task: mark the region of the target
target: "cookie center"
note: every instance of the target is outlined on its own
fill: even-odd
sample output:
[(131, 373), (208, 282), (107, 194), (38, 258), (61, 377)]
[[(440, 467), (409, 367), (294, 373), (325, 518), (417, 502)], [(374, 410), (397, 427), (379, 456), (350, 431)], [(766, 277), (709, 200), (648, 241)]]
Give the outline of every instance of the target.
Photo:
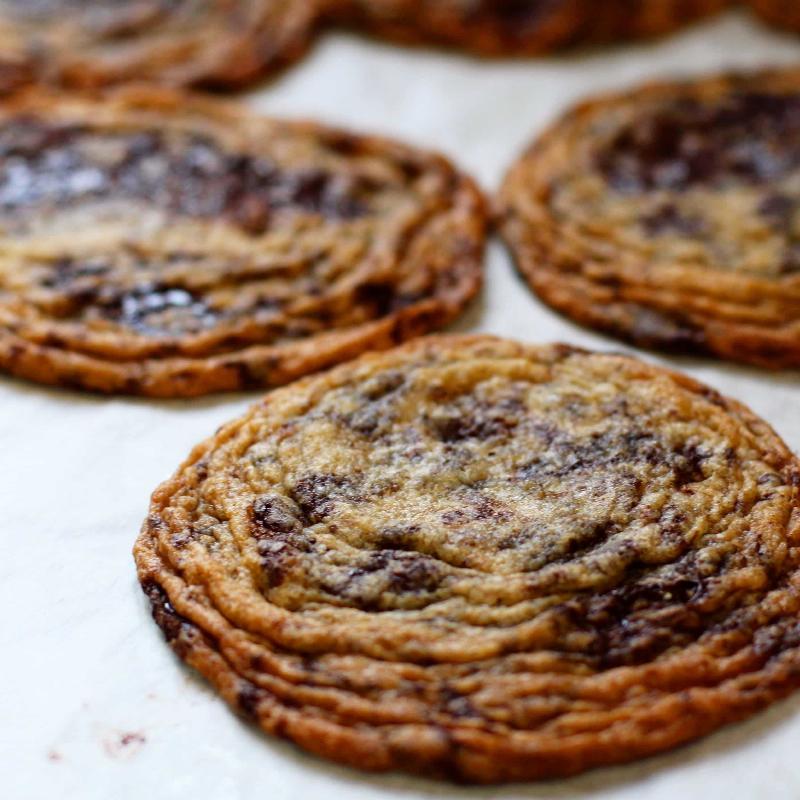
[[(0, 265), (0, 293), (8, 287), (59, 322), (79, 321), (106, 329), (111, 325), (149, 337), (182, 336), (249, 319), (257, 324), (231, 335), (270, 341), (306, 335), (334, 323), (322, 307), (327, 292), (336, 292), (338, 281), (344, 281), (337, 241), (313, 233), (326, 225), (357, 225), (371, 215), (387, 187), (342, 169), (335, 171), (313, 164), (286, 169), (261, 156), (228, 151), (213, 138), (179, 131), (104, 131), (76, 125), (52, 125), (33, 117), (17, 117), (0, 128), (0, 231), (24, 248), (42, 236), (56, 256), (37, 255), (21, 265), (11, 256)], [(376, 316), (388, 313), (400, 300), (391, 280), (377, 280), (349, 290), (357, 294), (351, 315)], [(343, 241), (340, 249), (356, 263), (368, 243), (362, 231)], [(316, 308), (306, 299), (304, 312), (289, 319), (289, 306), (303, 308), (303, 298), (315, 298)], [(265, 240), (256, 253), (244, 255), (254, 237)]]
[[(635, 563), (666, 564), (680, 559), (707, 515), (695, 497), (695, 489), (729, 457), (724, 440), (711, 437), (699, 445), (686, 424), (650, 425), (662, 412), (649, 410), (645, 398), (594, 400), (591, 387), (543, 385), (522, 380), (479, 380), (467, 387), (425, 386), (398, 375), (385, 375), (360, 389), (335, 391), (266, 457), (280, 464), (286, 492), (264, 492), (254, 500), (250, 519), (271, 601), (296, 608), (319, 602), (333, 602), (370, 610), (419, 607), (449, 595), (460, 581), (480, 583), (486, 576), (507, 576), (510, 581), (539, 581), (548, 592), (586, 577), (599, 562), (606, 562), (609, 583)], [(265, 450), (256, 447), (250, 457), (265, 459)]]
[(225, 152), (215, 141), (199, 135), (148, 131), (134, 133), (94, 131), (80, 126), (52, 126), (32, 118), (18, 118), (7, 122), (0, 133), (0, 221), (11, 227), (24, 227), (30, 217), (56, 214), (61, 210), (74, 214), (76, 205), (112, 201), (134, 203), (163, 212), (195, 218), (223, 218), (251, 234), (263, 233), (269, 226), (272, 214), (289, 211), (316, 214), (332, 219), (351, 219), (367, 213), (358, 188), (319, 169), (286, 171), (257, 156)]
[(631, 263), (652, 267), (684, 265), (777, 278), (800, 270), (800, 95), (749, 91), (708, 100), (687, 97), (639, 105), (622, 103), (619, 108), (600, 111), (577, 135), (585, 138), (584, 158), (565, 165), (565, 176), (555, 182), (550, 202), (557, 216), (575, 221), (592, 236), (596, 230), (609, 230)]

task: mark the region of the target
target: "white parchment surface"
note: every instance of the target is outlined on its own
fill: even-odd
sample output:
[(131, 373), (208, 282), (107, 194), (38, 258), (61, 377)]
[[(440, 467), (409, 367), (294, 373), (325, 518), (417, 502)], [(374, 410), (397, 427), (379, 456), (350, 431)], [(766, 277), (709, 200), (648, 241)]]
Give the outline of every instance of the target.
[[(173, 657), (151, 619), (136, 580), (130, 550), (154, 487), (171, 473), (192, 446), (256, 399), (255, 393), (179, 403), (96, 398), (0, 378), (0, 797), (10, 800), (173, 800), (418, 800), (422, 798), (563, 798), (639, 800), (798, 800), (800, 796), (800, 695), (741, 725), (733, 726), (690, 747), (628, 767), (602, 770), (565, 782), (467, 790), (403, 776), (367, 776), (328, 764), (256, 732), (233, 715), (213, 692)], [(256, 109), (277, 115), (309, 117), (400, 138), (445, 152), (491, 191), (523, 145), (569, 103), (592, 92), (628, 86), (647, 78), (800, 61), (800, 38), (774, 34), (735, 13), (660, 43), (538, 61), (486, 63), (426, 50), (404, 50), (338, 34), (324, 37), (310, 58), (270, 86), (244, 98)], [(623, 349), (623, 345), (576, 327), (540, 305), (515, 275), (504, 249), (496, 243), (490, 247), (486, 292), (455, 329), (491, 332), (530, 341), (561, 340), (596, 348)], [(647, 353), (643, 357), (667, 362), (742, 400), (773, 424), (795, 450), (800, 449), (800, 373), (775, 374), (692, 359), (662, 359)]]

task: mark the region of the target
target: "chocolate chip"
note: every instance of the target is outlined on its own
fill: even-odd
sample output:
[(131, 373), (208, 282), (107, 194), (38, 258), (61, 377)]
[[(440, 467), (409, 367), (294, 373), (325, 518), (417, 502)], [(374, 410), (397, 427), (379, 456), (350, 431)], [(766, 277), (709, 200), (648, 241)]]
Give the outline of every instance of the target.
[(415, 535), (421, 531), (421, 526), (413, 524), (389, 527), (382, 529), (377, 536), (377, 541), (379, 548), (383, 550), (406, 551), (415, 551)]
[(237, 696), (237, 705), (244, 715), (249, 718), (254, 720), (258, 720), (258, 709), (265, 694), (252, 683), (241, 681)]
[(448, 685), (443, 685), (438, 690), (441, 705), (446, 709), (447, 713), (457, 718), (478, 718), (481, 716), (469, 698)]
[(279, 533), (286, 533), (299, 531), (303, 528), (299, 518), (299, 509), (290, 499), (279, 495), (270, 494), (259, 497), (253, 504), (251, 514), (254, 525), (253, 535), (258, 538)]
[(493, 405), (474, 401), (469, 403), (459, 403), (449, 408), (444, 409), (441, 415), (429, 418), (428, 426), (434, 436), (444, 443), (456, 443), (471, 439), (486, 440), (491, 438), (508, 436), (519, 423), (524, 413), (524, 407), (519, 403), (515, 402)]
[(161, 586), (154, 581), (149, 580), (142, 583), (142, 587), (144, 592), (150, 600), (153, 619), (162, 630), (167, 641), (173, 643), (192, 626), (188, 621), (177, 613), (171, 604), (166, 593)]
[(704, 231), (703, 221), (695, 217), (688, 217), (681, 213), (674, 204), (666, 204), (653, 213), (641, 218), (640, 222), (648, 236), (658, 236), (670, 233), (676, 233), (691, 237), (700, 236)]
[(438, 586), (441, 578), (440, 571), (435, 561), (427, 558), (403, 558), (395, 555), (384, 569), (388, 569), (389, 579), (389, 590), (396, 593), (419, 592), (434, 591)]
[(760, 215), (769, 218), (783, 226), (785, 226), (797, 207), (797, 202), (786, 195), (775, 193), (767, 196), (758, 206), (757, 211)]
[(355, 293), (354, 302), (357, 306), (369, 308), (372, 316), (379, 317), (385, 316), (395, 309), (396, 291), (394, 285), (390, 284), (376, 283), (370, 283), (359, 286)]
[(352, 478), (330, 474), (314, 474), (306, 476), (298, 481), (293, 488), (292, 494), (298, 506), (312, 524), (320, 522), (332, 512), (336, 503), (342, 500), (354, 502), (358, 502), (361, 498), (355, 482)]
[(696, 483), (705, 480), (705, 476), (702, 466), (710, 456), (708, 452), (694, 444), (687, 444), (673, 453), (668, 462), (675, 476), (675, 487), (680, 488), (692, 483)]

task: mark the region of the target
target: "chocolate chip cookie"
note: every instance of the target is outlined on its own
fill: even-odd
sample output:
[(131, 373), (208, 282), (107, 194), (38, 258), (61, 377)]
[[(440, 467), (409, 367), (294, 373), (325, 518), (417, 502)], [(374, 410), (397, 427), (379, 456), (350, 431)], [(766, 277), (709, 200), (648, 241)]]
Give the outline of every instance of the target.
[(238, 87), (258, 79), (289, 62), (303, 51), (317, 17), (317, 0), (134, 0), (124, 3), (101, 0), (0, 0), (0, 92), (32, 80), (45, 79), (82, 87), (136, 80), (153, 80), (166, 83), (221, 88)]
[(381, 349), (444, 324), (455, 317), (479, 288), (485, 228), (484, 202), (473, 184), (441, 157), (385, 140), (357, 136), (311, 124), (269, 120), (221, 102), (175, 91), (128, 88), (95, 98), (34, 90), (0, 104), (0, 369), (36, 381), (111, 393), (180, 396), (275, 385), (347, 359), (367, 349)]
[(773, 368), (800, 367), (800, 70), (716, 77), (688, 83), (663, 83), (586, 102), (568, 113), (536, 142), (512, 168), (502, 189), (503, 232), (525, 277), (544, 301), (580, 322), (641, 345), (716, 356)]
[(331, 0), (327, 15), (334, 20), (390, 39), (411, 44), (430, 43), (464, 49), (479, 55), (491, 57), (538, 55), (576, 44), (603, 43), (666, 33), (710, 14), (729, 4), (729, 0), (665, 0), (655, 3), (642, 0), (462, 0)]
[(138, 574), (156, 620), (176, 654), (207, 677), (232, 707), (268, 731), (319, 755), (366, 770), (399, 769), (475, 783), (567, 776), (600, 765), (629, 761), (676, 746), (755, 712), (800, 686), (800, 464), (772, 430), (747, 409), (687, 377), (617, 355), (598, 355), (564, 346), (528, 346), (489, 337), (431, 337), (360, 359), (277, 390), (203, 444), (156, 493), (135, 549)]

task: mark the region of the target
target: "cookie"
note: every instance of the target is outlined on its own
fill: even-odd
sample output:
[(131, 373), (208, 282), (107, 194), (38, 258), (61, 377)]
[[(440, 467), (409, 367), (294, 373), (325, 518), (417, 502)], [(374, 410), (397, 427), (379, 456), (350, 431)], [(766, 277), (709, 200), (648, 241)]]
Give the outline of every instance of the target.
[(800, 367), (800, 70), (715, 77), (687, 83), (662, 83), (585, 102), (567, 114), (544, 134), (510, 170), (501, 193), (502, 230), (523, 275), (545, 302), (579, 322), (643, 346), (719, 357), (772, 368)]
[(32, 91), (0, 104), (0, 369), (31, 380), (103, 392), (171, 397), (276, 385), (373, 349), (385, 348), (451, 321), (479, 289), (485, 231), (484, 203), (474, 184), (439, 156), (376, 138), (362, 137), (312, 124), (270, 120), (222, 102), (169, 90), (127, 88), (96, 97)]
[(193, 451), (173, 477), (157, 489), (135, 550), (139, 579), (168, 642), (180, 658), (206, 676), (233, 708), (272, 734), (290, 739), (308, 751), (365, 770), (402, 770), (475, 783), (557, 777), (661, 752), (751, 714), (800, 686), (800, 464), (770, 428), (741, 405), (686, 377), (623, 356), (593, 354), (563, 345), (529, 346), (489, 337), (430, 336), (277, 390)]
[(34, 80), (49, 80), (83, 88), (135, 80), (157, 81), (177, 85), (229, 89), (249, 84), (297, 57), (304, 49), (317, 17), (317, 0), (137, 0), (125, 3), (88, 0), (1, 0), (0, 5), (0, 39), (3, 54), (0, 60), (0, 92)]
[(336, 21), (397, 41), (412, 44), (430, 43), (463, 49), (486, 57), (535, 56), (576, 44), (603, 43), (667, 33), (716, 11), (728, 4), (729, 0), (666, 0), (656, 3), (634, 0), (595, 2), (590, 0), (462, 0), (333, 0), (327, 14)]

